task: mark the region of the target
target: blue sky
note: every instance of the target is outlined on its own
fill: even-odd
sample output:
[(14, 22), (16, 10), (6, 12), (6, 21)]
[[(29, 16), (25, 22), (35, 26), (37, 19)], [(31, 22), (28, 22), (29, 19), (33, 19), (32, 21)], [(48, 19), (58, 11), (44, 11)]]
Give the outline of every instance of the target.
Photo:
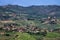
[(37, 5), (60, 5), (60, 0), (0, 0), (0, 5), (5, 5), (9, 4), (18, 5), (24, 6)]

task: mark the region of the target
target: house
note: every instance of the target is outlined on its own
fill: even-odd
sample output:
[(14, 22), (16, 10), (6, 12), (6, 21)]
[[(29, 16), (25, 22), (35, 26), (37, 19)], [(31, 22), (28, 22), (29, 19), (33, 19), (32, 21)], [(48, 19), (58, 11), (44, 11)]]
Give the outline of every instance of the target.
[(60, 28), (56, 28), (58, 29), (54, 29), (53, 32), (57, 32), (60, 33)]
[(0, 32), (1, 35), (4, 35), (6, 33), (4, 32)]
[(18, 30), (16, 31), (21, 32), (25, 32), (27, 30), (25, 28), (21, 27), (16, 29)]

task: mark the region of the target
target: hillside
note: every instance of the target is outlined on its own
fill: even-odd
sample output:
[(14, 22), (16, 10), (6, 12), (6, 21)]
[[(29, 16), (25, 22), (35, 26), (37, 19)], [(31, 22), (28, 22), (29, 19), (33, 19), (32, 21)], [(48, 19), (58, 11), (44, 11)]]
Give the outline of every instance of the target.
[(60, 40), (60, 6), (56, 5), (43, 5), (37, 6), (31, 5), (33, 6), (26, 7), (15, 5), (3, 5), (5, 6), (0, 6), (0, 40)]
[(60, 6), (56, 5), (47, 5), (43, 6), (45, 5), (36, 6), (32, 5), (33, 6), (26, 7), (15, 5), (7, 5), (3, 6), (0, 6), (0, 19), (3, 20), (11, 19), (15, 20), (20, 19), (25, 19), (23, 18), (28, 19), (32, 18), (35, 19), (39, 19), (43, 17), (52, 16), (56, 16), (58, 19), (60, 16)]

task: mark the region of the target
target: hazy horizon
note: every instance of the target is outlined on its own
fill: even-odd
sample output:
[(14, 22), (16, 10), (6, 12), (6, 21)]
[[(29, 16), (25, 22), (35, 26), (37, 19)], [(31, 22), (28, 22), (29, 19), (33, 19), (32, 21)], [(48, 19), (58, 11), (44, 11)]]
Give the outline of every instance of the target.
[(15, 5), (25, 6), (38, 5), (60, 5), (60, 0), (0, 0), (0, 5), (6, 5), (10, 4)]

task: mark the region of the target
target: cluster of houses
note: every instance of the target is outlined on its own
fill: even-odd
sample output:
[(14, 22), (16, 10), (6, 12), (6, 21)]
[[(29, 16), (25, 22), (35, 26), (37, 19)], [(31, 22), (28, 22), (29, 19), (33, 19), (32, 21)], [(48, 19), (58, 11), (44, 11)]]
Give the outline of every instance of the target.
[[(22, 27), (18, 26), (19, 27), (15, 26), (18, 25), (14, 23), (12, 24), (4, 24), (4, 27), (0, 27), (0, 30), (8, 31), (19, 32), (30, 32), (34, 33), (45, 32), (60, 32), (60, 29), (53, 29), (49, 30), (45, 28), (42, 28), (44, 29), (34, 26), (28, 26), (28, 25), (25, 27), (24, 27), (20, 26)], [(49, 17), (47, 18), (43, 18), (41, 22), (44, 24), (49, 23), (55, 24), (57, 20), (56, 17), (51, 18), (53, 17)]]
[(57, 24), (57, 20), (56, 17), (52, 17), (48, 16), (48, 18), (43, 18), (41, 19), (41, 23), (46, 24)]
[(46, 31), (47, 32), (59, 31), (60, 33), (60, 29), (58, 29), (52, 30), (54, 29), (49, 30), (45, 28), (42, 29), (38, 27), (33, 26), (21, 27), (16, 27), (16, 24), (4, 24), (4, 27), (1, 27), (0, 30), (8, 31), (12, 31), (15, 32), (13, 31), (18, 32), (30, 32), (35, 33), (42, 32)]
[(44, 32), (42, 31), (47, 31), (47, 29), (41, 29), (37, 27), (32, 26), (22, 27), (16, 27), (16, 24), (4, 24), (4, 27), (1, 27), (0, 30), (8, 31), (12, 31), (15, 32), (13, 31), (18, 32), (30, 32), (37, 33), (41, 31)]

